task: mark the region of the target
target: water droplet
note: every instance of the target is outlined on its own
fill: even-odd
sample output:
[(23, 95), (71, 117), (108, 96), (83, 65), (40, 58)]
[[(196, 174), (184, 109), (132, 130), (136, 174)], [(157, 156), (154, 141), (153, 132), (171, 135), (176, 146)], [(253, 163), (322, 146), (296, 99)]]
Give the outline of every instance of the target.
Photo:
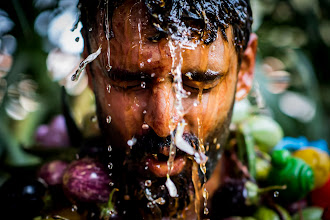
[(71, 209), (72, 212), (76, 212), (78, 209), (79, 208), (75, 205), (73, 205)]
[(76, 37), (75, 40), (77, 42), (79, 42), (80, 38), (78, 37)]
[(111, 152), (112, 150), (112, 146), (110, 144), (108, 147), (108, 152)]
[(274, 192), (274, 197), (277, 198), (279, 196), (279, 192), (277, 191)]
[(135, 144), (137, 140), (135, 140), (137, 139), (133, 137), (132, 139), (127, 141), (127, 144), (131, 147)]
[(193, 106), (197, 107), (199, 103), (198, 101), (194, 101)]
[(79, 160), (80, 157), (79, 154), (76, 154), (75, 156), (76, 160)]
[(146, 114), (148, 112), (145, 110), (144, 109), (143, 114)]
[(147, 61), (149, 64), (151, 61), (150, 57)]
[(111, 119), (112, 119), (110, 115), (109, 114), (106, 118), (106, 121), (109, 125), (111, 123)]
[(148, 208), (154, 208), (154, 204), (152, 202), (148, 202), (147, 205)]
[(146, 88), (146, 82), (141, 82), (141, 88)]
[(214, 138), (213, 141), (214, 144), (216, 144), (217, 140), (217, 138)]
[(144, 123), (142, 126), (142, 129), (148, 129), (149, 127), (149, 125)]
[(109, 186), (114, 186), (114, 183), (113, 182), (109, 182)]
[(152, 79), (156, 74), (154, 73), (152, 73), (151, 75)]
[(109, 83), (107, 86), (107, 92), (110, 93), (111, 91), (111, 85)]
[(220, 148), (220, 144), (219, 143), (216, 145), (216, 149), (219, 150)]
[(89, 32), (91, 32), (93, 29), (94, 28), (89, 28)]
[(108, 169), (112, 169), (113, 168), (113, 164), (110, 162), (108, 165)]
[(112, 175), (112, 173), (107, 174), (109, 175), (110, 178)]
[(146, 180), (145, 182), (145, 186), (148, 187), (150, 187), (152, 185), (152, 181), (150, 180)]
[(161, 185), (160, 188), (161, 190), (165, 190), (165, 185)]
[(109, 72), (112, 68), (112, 66), (108, 64), (106, 66), (107, 71)]
[(140, 68), (143, 68), (144, 66), (144, 62), (141, 62), (140, 64)]
[(209, 211), (207, 207), (205, 207), (204, 210), (204, 214), (207, 215), (209, 214)]

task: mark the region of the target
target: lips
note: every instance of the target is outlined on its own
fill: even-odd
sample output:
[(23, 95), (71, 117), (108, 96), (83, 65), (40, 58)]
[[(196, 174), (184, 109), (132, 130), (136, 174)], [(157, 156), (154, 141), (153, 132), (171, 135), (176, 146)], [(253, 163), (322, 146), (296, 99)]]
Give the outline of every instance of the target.
[[(146, 164), (151, 172), (158, 177), (166, 177), (166, 176), (168, 172), (168, 168), (167, 161), (165, 160), (159, 160), (157, 157), (153, 156), (147, 156), (145, 162), (146, 160)], [(183, 169), (186, 163), (186, 157), (179, 155), (181, 156), (176, 156), (173, 162), (173, 166), (170, 173), (170, 176), (174, 176), (179, 174)]]

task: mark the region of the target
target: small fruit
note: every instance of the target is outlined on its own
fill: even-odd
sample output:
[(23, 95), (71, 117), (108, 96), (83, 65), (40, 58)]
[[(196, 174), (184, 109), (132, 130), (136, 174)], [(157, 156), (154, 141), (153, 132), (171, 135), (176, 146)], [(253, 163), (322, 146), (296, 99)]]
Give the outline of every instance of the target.
[(64, 173), (64, 172), (68, 165), (69, 164), (65, 162), (60, 160), (55, 160), (45, 164), (40, 168), (39, 173), (39, 177), (43, 179), (49, 186), (58, 185), (62, 184), (62, 180)]
[(325, 184), (330, 173), (330, 159), (327, 153), (321, 150), (315, 148), (309, 147), (310, 148), (305, 148), (294, 152), (292, 155), (295, 157), (301, 158), (303, 160), (311, 167), (314, 173), (315, 181), (315, 188), (318, 188)]
[(109, 184), (111, 181), (107, 172), (107, 171), (102, 164), (95, 160), (90, 158), (85, 158), (72, 162), (68, 167), (63, 176), (63, 188), (66, 195), (74, 202), (102, 203), (107, 202), (109, 197), (110, 190)]

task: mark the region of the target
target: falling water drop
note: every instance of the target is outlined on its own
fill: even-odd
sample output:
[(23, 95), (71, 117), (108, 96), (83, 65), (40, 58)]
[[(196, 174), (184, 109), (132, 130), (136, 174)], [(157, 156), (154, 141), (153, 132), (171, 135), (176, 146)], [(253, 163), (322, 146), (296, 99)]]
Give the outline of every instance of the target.
[(143, 114), (146, 114), (148, 112), (145, 110), (144, 109)]
[(114, 183), (113, 182), (109, 182), (109, 186), (114, 186)]
[(209, 214), (209, 211), (207, 207), (205, 207), (204, 210), (204, 214), (207, 215)]
[(110, 124), (112, 119), (110, 115), (109, 114), (106, 118), (106, 122), (109, 124)]
[(112, 150), (112, 146), (110, 144), (108, 147), (108, 152), (111, 152)]
[(110, 162), (108, 165), (108, 169), (113, 169), (113, 164)]
[(141, 88), (146, 88), (146, 82), (141, 82)]
[(150, 187), (152, 185), (152, 181), (150, 180), (146, 180), (145, 182), (145, 186), (148, 187)]
[(77, 42), (79, 42), (80, 38), (78, 37), (76, 37), (75, 40)]
[(277, 198), (279, 196), (279, 192), (277, 191), (274, 192), (274, 197)]
[(88, 32), (89, 31), (90, 33), (93, 29), (94, 28), (89, 28)]

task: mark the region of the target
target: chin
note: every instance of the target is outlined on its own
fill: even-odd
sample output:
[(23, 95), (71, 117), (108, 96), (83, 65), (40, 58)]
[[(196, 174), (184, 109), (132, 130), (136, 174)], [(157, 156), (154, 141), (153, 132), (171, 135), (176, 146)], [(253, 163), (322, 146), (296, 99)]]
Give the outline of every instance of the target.
[[(145, 164), (145, 159), (139, 162), (135, 160), (126, 159), (124, 168), (123, 168), (120, 182), (122, 182), (120, 191), (125, 192), (123, 196), (127, 203), (129, 203), (134, 207), (135, 211), (138, 211), (141, 216), (148, 217), (151, 219), (158, 219), (162, 217), (168, 217), (175, 218), (185, 214), (184, 213), (194, 199), (194, 189), (192, 181), (192, 161), (188, 159), (181, 171), (177, 174), (170, 177), (177, 189), (177, 197), (171, 197), (165, 183), (168, 178), (161, 176), (148, 168)], [(129, 207), (122, 207), (122, 209), (128, 209)], [(128, 213), (130, 210), (126, 210)]]

